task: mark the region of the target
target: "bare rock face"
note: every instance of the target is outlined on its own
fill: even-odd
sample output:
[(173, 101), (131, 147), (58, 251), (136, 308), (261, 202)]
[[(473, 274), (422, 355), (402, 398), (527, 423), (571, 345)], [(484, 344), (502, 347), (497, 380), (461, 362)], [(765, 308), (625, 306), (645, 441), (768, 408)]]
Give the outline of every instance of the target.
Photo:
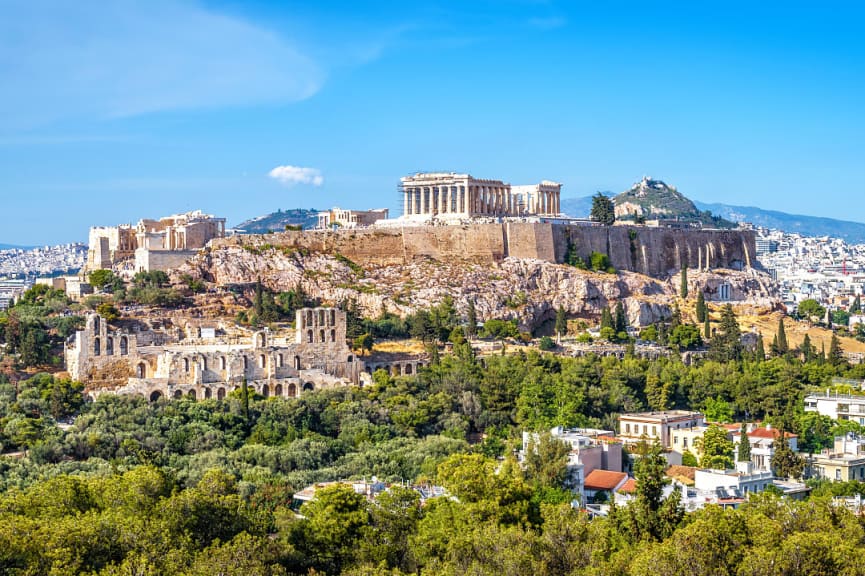
[[(505, 258), (500, 262), (447, 264), (432, 258), (416, 258), (407, 264), (358, 265), (344, 257), (275, 247), (255, 248), (230, 245), (216, 248), (196, 257), (175, 272), (206, 280), (219, 286), (251, 284), (259, 279), (273, 291), (287, 291), (301, 286), (306, 294), (326, 302), (337, 303), (353, 299), (366, 314), (376, 316), (384, 310), (402, 315), (437, 304), (447, 296), (452, 297), (458, 310), (464, 314), (469, 301), (473, 301), (480, 319), (500, 318), (517, 320), (522, 329), (530, 330), (554, 318), (557, 309), (562, 306), (570, 316), (595, 320), (604, 308), (621, 301), (633, 326), (644, 326), (671, 316), (671, 304), (680, 287), (673, 279), (664, 282), (632, 272), (615, 274), (595, 273), (536, 259)], [(756, 290), (762, 295), (770, 292), (757, 277), (740, 277), (746, 273), (730, 272), (717, 281), (711, 273), (700, 272), (689, 278), (695, 285), (711, 290), (726, 280), (736, 285), (735, 294)]]

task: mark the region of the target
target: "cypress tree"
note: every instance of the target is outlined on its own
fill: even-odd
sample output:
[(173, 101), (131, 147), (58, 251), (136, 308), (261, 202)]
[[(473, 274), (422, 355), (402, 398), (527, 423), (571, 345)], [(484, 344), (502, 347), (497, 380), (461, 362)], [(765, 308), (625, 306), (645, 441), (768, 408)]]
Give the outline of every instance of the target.
[(710, 320), (707, 314), (704, 319), (704, 339), (708, 341), (711, 337)]
[(247, 381), (246, 377), (242, 378), (241, 391), (241, 398), (243, 415), (245, 423), (248, 429), (250, 425), (249, 410), (249, 393)]
[(802, 357), (803, 355), (803, 361), (807, 363), (813, 359), (814, 353), (814, 348), (811, 342), (810, 336), (807, 333), (804, 337), (801, 347)]
[(703, 323), (706, 319), (707, 314), (707, 310), (703, 292), (702, 290), (699, 290), (697, 295), (696, 310), (696, 315), (698, 323)]
[(828, 360), (832, 365), (836, 366), (845, 362), (842, 349), (837, 335), (833, 333), (830, 343), (828, 358)]
[(467, 315), (467, 324), (465, 332), (467, 337), (471, 338), (476, 335), (477, 329), (477, 315), (475, 305), (473, 300), (469, 300), (468, 304)]
[(852, 314), (853, 313), (860, 313), (861, 311), (861, 304), (860, 295), (857, 295), (853, 303), (850, 308), (849, 312)]
[(688, 295), (687, 270), (687, 264), (683, 265), (681, 270), (680, 291), (681, 298), (687, 299)]
[(763, 339), (762, 334), (759, 334), (757, 340), (755, 351), (755, 359), (757, 362), (761, 362), (765, 360), (765, 352), (764, 343)]
[(601, 329), (605, 328), (609, 328), (614, 329), (612, 315), (609, 309), (609, 307), (605, 307), (602, 311), (600, 327)]
[(556, 312), (555, 325), (555, 330), (557, 338), (557, 343), (559, 343), (560, 338), (567, 333), (567, 318), (565, 310), (563, 306), (559, 306)]
[(738, 446), (737, 457), (737, 462), (748, 462), (751, 458), (751, 454), (750, 443), (747, 434), (746, 422), (742, 422), (740, 430), (740, 441)]
[(785, 332), (784, 320), (782, 316), (779, 320), (777, 335), (777, 355), (783, 355), (787, 353), (789, 349)]
[(627, 328), (627, 320), (623, 308), (621, 301), (618, 301), (615, 308), (615, 316), (614, 329), (617, 335), (621, 332), (626, 332)]

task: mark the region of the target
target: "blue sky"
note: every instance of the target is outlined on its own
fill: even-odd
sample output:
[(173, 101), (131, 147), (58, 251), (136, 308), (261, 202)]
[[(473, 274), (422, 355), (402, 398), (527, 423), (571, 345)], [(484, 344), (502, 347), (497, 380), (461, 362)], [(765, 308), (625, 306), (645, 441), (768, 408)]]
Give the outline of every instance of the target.
[(667, 181), (691, 198), (865, 222), (865, 9), (855, 3), (549, 2), (531, 0), (421, 3), (401, 2), (82, 1), (0, 0), (0, 191), (0, 242), (29, 245), (85, 240), (90, 225), (109, 225), (195, 209), (226, 216), (230, 225), (280, 208), (397, 207), (399, 176), (422, 170), (455, 170), (521, 184), (550, 178), (564, 183), (563, 196), (586, 196), (598, 190), (622, 191), (646, 174)]

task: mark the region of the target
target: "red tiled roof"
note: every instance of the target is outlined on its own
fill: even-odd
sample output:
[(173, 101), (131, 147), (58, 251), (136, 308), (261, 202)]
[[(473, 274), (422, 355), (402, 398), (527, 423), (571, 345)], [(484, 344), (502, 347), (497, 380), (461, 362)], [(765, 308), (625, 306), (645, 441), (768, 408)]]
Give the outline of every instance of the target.
[(627, 478), (627, 474), (624, 473), (595, 469), (585, 478), (584, 487), (590, 490), (613, 490)]
[(695, 478), (696, 467), (687, 466), (681, 465), (671, 465), (666, 471), (666, 475), (671, 478), (684, 477), (689, 479), (693, 481)]
[[(781, 432), (777, 429), (771, 429), (760, 427), (762, 428), (757, 428), (748, 433), (748, 437), (761, 438), (774, 439), (778, 437)], [(788, 432), (784, 434), (786, 438), (793, 438), (798, 436)]]
[(620, 493), (636, 493), (636, 480), (633, 478), (629, 478), (622, 486), (619, 490)]

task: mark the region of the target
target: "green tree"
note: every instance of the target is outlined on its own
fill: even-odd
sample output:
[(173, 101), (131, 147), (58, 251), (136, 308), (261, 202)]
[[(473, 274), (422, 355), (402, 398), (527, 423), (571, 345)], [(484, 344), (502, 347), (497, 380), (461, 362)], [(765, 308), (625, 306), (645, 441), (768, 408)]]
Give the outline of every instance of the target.
[(742, 354), (741, 333), (738, 325), (738, 321), (731, 305), (728, 303), (723, 308), (718, 332), (712, 339), (710, 347), (710, 357), (720, 362), (740, 361)]
[(644, 443), (635, 447), (638, 457), (634, 466), (636, 482), (636, 498), (624, 510), (611, 510), (611, 518), (614, 524), (631, 542), (646, 541), (660, 541), (672, 534), (680, 523), (684, 515), (680, 502), (681, 495), (678, 490), (672, 492), (668, 498), (663, 498), (664, 487), (668, 482), (665, 472), (667, 465), (662, 446), (656, 442), (650, 446)]
[(591, 269), (598, 272), (615, 273), (615, 269), (613, 268), (608, 255), (593, 250), (590, 256), (590, 261)]
[(611, 226), (615, 221), (615, 210), (613, 201), (599, 192), (592, 197), (592, 206), (590, 214), (591, 220), (598, 222), (605, 226)]
[(800, 348), (804, 362), (809, 362), (814, 359), (816, 352), (816, 348), (814, 347), (808, 334), (805, 334), (803, 341)]
[(702, 341), (699, 328), (690, 324), (680, 324), (673, 329), (669, 336), (668, 340), (671, 345), (677, 346), (681, 349), (693, 349), (701, 345)]
[(779, 429), (776, 435), (776, 439), (773, 443), (774, 453), (771, 459), (771, 466), (775, 474), (782, 478), (800, 478), (804, 470), (805, 460), (792, 451), (786, 439), (787, 435), (783, 429)]
[(733, 421), (733, 406), (728, 402), (720, 398), (708, 397), (703, 405), (703, 412), (707, 421), (719, 423), (728, 423)]
[(353, 349), (361, 351), (362, 356), (366, 352), (370, 352), (373, 348), (374, 340), (373, 336), (368, 332), (367, 332), (355, 338), (353, 342)]
[(775, 339), (773, 341), (773, 354), (777, 356), (784, 356), (789, 350), (788, 342), (787, 341), (783, 316), (779, 318), (779, 321)]
[(316, 491), (315, 498), (302, 506), (301, 511), (305, 518), (293, 543), (309, 555), (315, 567), (331, 574), (337, 574), (350, 564), (358, 552), (358, 545), (370, 518), (366, 502), (363, 496), (357, 493), (349, 486), (342, 484), (335, 484)]
[(108, 291), (114, 291), (117, 287), (122, 287), (123, 283), (121, 279), (114, 274), (112, 270), (105, 269), (94, 270), (89, 276), (87, 281), (93, 286), (99, 290), (105, 289)]
[(562, 441), (551, 436), (547, 431), (530, 439), (527, 445), (524, 462), (526, 478), (538, 487), (558, 489), (565, 488), (572, 488), (573, 486), (567, 483), (567, 469), (570, 447)]
[(680, 288), (680, 295), (682, 299), (687, 299), (688, 293), (687, 264), (684, 264), (681, 269)]
[(555, 341), (551, 337), (544, 335), (539, 341), (539, 349), (543, 351), (550, 351), (555, 349), (556, 345)]
[(107, 322), (112, 322), (116, 320), (120, 317), (120, 312), (112, 303), (108, 302), (103, 303), (98, 305), (96, 311), (99, 315), (103, 317)]
[(710, 319), (708, 314), (706, 314), (703, 325), (703, 336), (705, 340), (709, 340), (711, 337), (711, 332)]
[(727, 430), (719, 425), (713, 424), (708, 427), (701, 438), (697, 440), (699, 446), (702, 452), (700, 463), (701, 467), (716, 469), (728, 469), (733, 467), (733, 457), (734, 449), (733, 442), (727, 437)]
[(749, 462), (751, 459), (751, 451), (750, 442), (748, 437), (746, 423), (742, 422), (740, 430), (740, 439), (737, 451), (737, 462)]
[(626, 333), (628, 324), (621, 300), (616, 302), (615, 310), (614, 323), (613, 328), (617, 334), (624, 332)]
[(468, 300), (467, 317), (465, 333), (468, 338), (474, 337), (477, 333), (478, 319), (475, 304), (473, 299)]
[(857, 295), (852, 304), (849, 310), (850, 314), (856, 314), (860, 313), (862, 309), (860, 295)]
[(802, 318), (811, 322), (820, 322), (826, 313), (826, 309), (814, 299), (805, 299), (797, 306), (797, 314)]
[(567, 334), (568, 329), (567, 324), (567, 319), (566, 312), (563, 306), (560, 305), (557, 309), (556, 314), (555, 321), (556, 343), (559, 343), (562, 336)]
[(602, 309), (600, 324), (600, 329), (609, 328), (615, 332), (612, 314), (611, 313), (608, 306)]
[(830, 341), (830, 345), (827, 360), (832, 366), (839, 366), (847, 363), (843, 353), (839, 338), (833, 333)]
[(762, 334), (758, 334), (757, 341), (755, 347), (755, 361), (759, 363), (759, 362), (763, 362), (766, 358), (764, 343)]
[(832, 312), (831, 320), (834, 325), (841, 326), (847, 328), (849, 324), (850, 313), (842, 309), (839, 309)]
[(705, 322), (707, 315), (707, 308), (704, 297), (703, 290), (698, 290), (697, 296), (696, 309), (696, 318), (698, 323), (702, 323)]

